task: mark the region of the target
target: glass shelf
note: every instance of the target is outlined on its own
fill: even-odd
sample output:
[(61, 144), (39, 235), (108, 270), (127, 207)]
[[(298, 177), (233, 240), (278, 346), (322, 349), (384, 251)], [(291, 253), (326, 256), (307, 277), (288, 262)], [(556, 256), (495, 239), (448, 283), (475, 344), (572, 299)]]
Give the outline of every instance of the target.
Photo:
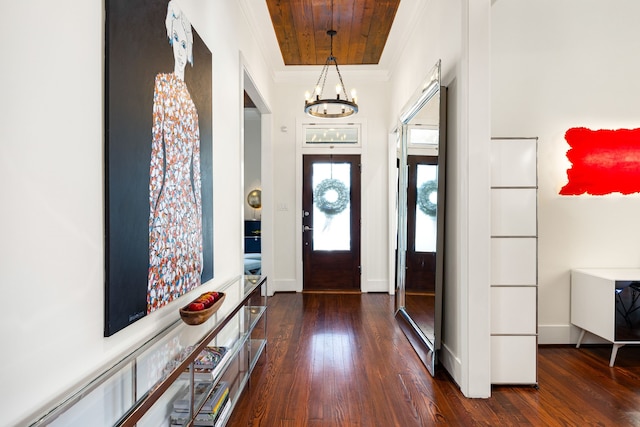
[(250, 352), (251, 356), (250, 367), (250, 371), (254, 371), (253, 370), (259, 358), (266, 347), (266, 343), (267, 343), (266, 339), (251, 339), (251, 348)]
[[(201, 325), (193, 326), (187, 325), (178, 319), (105, 370), (94, 379), (64, 396), (48, 411), (33, 422), (30, 426), (75, 426), (90, 425), (145, 426), (170, 425), (169, 419), (175, 398), (183, 393), (194, 397), (194, 384), (205, 379), (209, 383), (197, 401), (190, 398), (189, 418), (198, 413), (212, 393), (215, 386), (223, 380), (229, 387), (229, 408), (219, 421), (223, 426), (230, 415), (266, 342), (266, 276), (240, 276), (222, 285), (217, 291), (226, 293), (226, 297), (222, 307), (209, 319)], [(209, 375), (195, 371), (193, 362), (206, 346), (223, 346), (227, 348), (225, 355)], [(263, 345), (256, 347), (253, 341), (264, 341)]]

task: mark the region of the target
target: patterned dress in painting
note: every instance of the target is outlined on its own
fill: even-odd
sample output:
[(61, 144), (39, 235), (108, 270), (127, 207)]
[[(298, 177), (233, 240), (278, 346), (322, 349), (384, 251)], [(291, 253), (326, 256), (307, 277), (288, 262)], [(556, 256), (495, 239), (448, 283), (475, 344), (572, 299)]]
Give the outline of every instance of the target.
[(149, 238), (149, 260), (147, 306), (148, 313), (164, 305), (201, 284), (202, 266), (202, 221), (199, 130), (197, 112), (184, 81), (171, 74), (158, 74), (155, 81), (153, 104), (152, 152), (151, 156), (149, 193), (150, 197)]

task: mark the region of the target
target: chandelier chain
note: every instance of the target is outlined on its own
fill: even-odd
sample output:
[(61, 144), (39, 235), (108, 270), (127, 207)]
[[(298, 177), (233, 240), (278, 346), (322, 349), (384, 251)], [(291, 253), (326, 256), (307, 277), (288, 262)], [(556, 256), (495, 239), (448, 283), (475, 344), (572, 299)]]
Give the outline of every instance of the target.
[[(333, 55), (333, 37), (338, 33), (334, 28), (334, 2), (331, 0), (331, 18), (330, 29), (326, 32), (330, 37), (330, 53), (323, 67), (314, 89), (315, 95), (313, 98), (307, 92), (304, 111), (309, 115), (315, 117), (332, 118), (346, 117), (358, 112), (358, 106), (355, 102), (355, 97), (351, 100), (346, 90), (342, 75), (339, 69), (337, 58)], [(335, 66), (337, 75), (339, 80), (339, 85), (336, 85), (336, 98), (323, 98), (329, 70), (332, 61)]]
[(335, 63), (336, 67), (337, 74), (340, 82), (340, 86), (346, 100), (349, 101), (349, 98), (347, 94), (345, 86), (343, 82), (342, 76), (338, 66), (337, 59), (334, 57), (333, 59)]

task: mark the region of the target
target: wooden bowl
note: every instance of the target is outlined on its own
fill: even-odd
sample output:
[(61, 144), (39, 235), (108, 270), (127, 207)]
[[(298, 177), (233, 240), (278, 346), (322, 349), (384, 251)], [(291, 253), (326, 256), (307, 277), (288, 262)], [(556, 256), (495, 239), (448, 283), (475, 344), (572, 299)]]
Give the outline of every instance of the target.
[(202, 310), (194, 311), (188, 309), (189, 304), (179, 309), (180, 314), (181, 318), (186, 324), (191, 325), (198, 325), (203, 323), (207, 320), (219, 309), (223, 302), (226, 296), (224, 293), (220, 293), (221, 296), (219, 298), (214, 304), (209, 307)]

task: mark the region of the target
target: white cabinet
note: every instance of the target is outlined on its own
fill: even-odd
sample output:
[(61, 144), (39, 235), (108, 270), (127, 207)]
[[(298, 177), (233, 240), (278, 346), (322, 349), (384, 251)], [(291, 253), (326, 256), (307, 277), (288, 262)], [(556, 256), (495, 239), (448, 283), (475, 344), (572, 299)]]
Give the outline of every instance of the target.
[(537, 384), (537, 138), (492, 138), (491, 167), (491, 355), (491, 384)]
[(579, 347), (587, 331), (613, 343), (613, 347), (609, 367), (614, 365), (618, 349), (626, 344), (640, 344), (640, 278), (640, 269), (576, 269), (571, 271), (571, 323), (580, 328), (581, 333), (577, 343)]

